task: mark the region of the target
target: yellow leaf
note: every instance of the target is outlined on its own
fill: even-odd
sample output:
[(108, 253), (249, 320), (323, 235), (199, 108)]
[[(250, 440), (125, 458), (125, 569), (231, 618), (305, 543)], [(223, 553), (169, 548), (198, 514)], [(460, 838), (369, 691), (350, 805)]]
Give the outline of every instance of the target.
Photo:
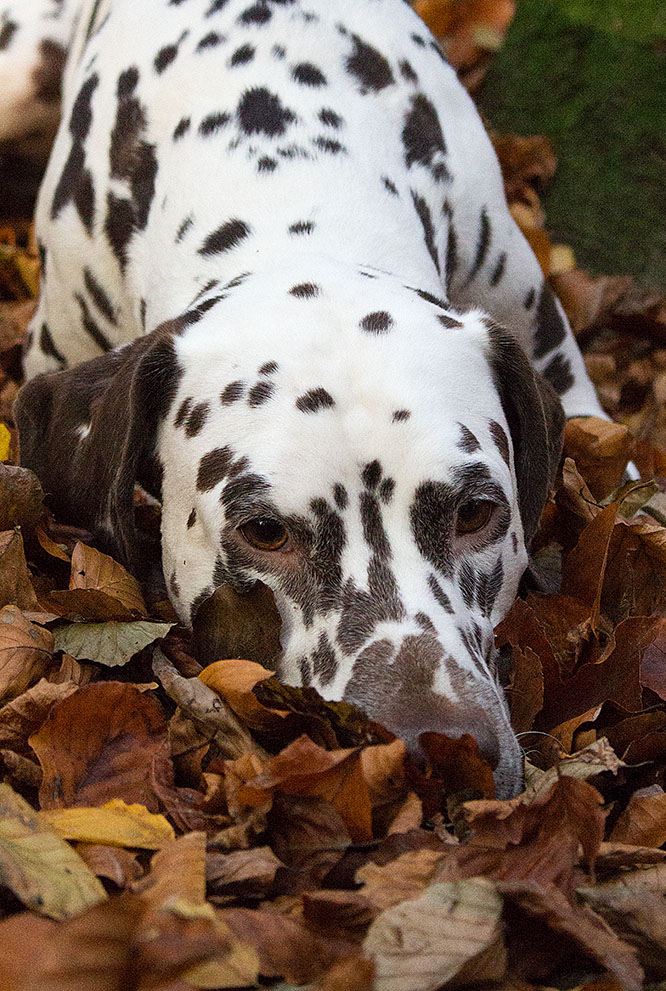
[(11, 440), (11, 434), (8, 428), (4, 424), (0, 424), (0, 461), (4, 462), (8, 459), (10, 450)]
[(150, 813), (142, 804), (128, 804), (119, 799), (114, 799), (99, 807), (89, 807), (49, 810), (38, 812), (40, 821), (47, 824), (62, 838), (79, 842), (155, 850), (174, 840), (174, 831), (163, 815)]
[(0, 882), (10, 888), (25, 905), (35, 911), (59, 920), (78, 914), (87, 908), (105, 900), (107, 896), (102, 885), (75, 851), (43, 822), (24, 799), (7, 784), (0, 784)]

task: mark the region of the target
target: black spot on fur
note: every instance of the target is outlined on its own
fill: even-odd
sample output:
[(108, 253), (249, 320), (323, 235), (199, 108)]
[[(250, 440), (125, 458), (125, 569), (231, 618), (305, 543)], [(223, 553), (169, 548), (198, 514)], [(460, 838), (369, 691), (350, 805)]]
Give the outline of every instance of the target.
[(302, 283), (292, 287), (289, 291), (289, 294), (299, 299), (308, 299), (316, 297), (320, 295), (321, 291), (320, 287), (312, 283)]
[(437, 314), (437, 318), (439, 321), (445, 328), (450, 329), (460, 328), (463, 327), (463, 323), (447, 314)]
[(290, 234), (295, 236), (302, 235), (308, 235), (313, 233), (316, 226), (314, 222), (310, 221), (300, 221), (290, 225), (288, 229)]
[(223, 390), (220, 395), (220, 402), (224, 405), (229, 405), (239, 400), (243, 395), (245, 387), (243, 381), (238, 380), (228, 384)]
[(416, 162), (430, 169), (436, 164), (444, 165), (441, 161), (442, 156), (446, 154), (446, 146), (437, 112), (433, 104), (421, 93), (412, 98), (410, 110), (406, 116), (402, 134), (406, 165), (410, 169)]
[(525, 298), (524, 303), (524, 307), (529, 310), (534, 304), (536, 297), (536, 292), (534, 288), (531, 288), (528, 292)]
[(95, 74), (84, 82), (75, 100), (69, 124), (69, 130), (72, 137), (72, 146), (54, 193), (51, 209), (51, 218), (56, 219), (67, 204), (73, 203), (88, 234), (91, 235), (94, 219), (94, 190), (91, 172), (85, 166), (85, 154), (84, 145), (92, 123), (92, 99), (100, 78)]
[(251, 62), (255, 55), (255, 47), (249, 44), (246, 44), (239, 47), (233, 54), (230, 60), (230, 65), (233, 67)]
[(5, 20), (0, 29), (0, 51), (6, 50), (10, 45), (13, 38), (19, 26), (14, 22), (10, 20)]
[(303, 62), (293, 66), (291, 74), (293, 79), (300, 84), (316, 88), (327, 85), (327, 80), (321, 70), (311, 63), (307, 62)]
[(39, 338), (39, 346), (42, 353), (55, 359), (62, 366), (66, 365), (66, 360), (60, 351), (56, 347), (49, 329), (46, 323), (42, 323)]
[(176, 414), (174, 421), (175, 428), (178, 428), (182, 426), (189, 414), (193, 401), (192, 397), (186, 397), (182, 402)]
[(485, 262), (491, 239), (491, 226), (489, 217), (486, 209), (484, 206), (481, 211), (478, 237), (474, 261), (467, 278), (468, 283), (474, 279)]
[(199, 133), (202, 137), (207, 137), (214, 134), (230, 122), (231, 118), (228, 113), (220, 112), (216, 112), (205, 117), (201, 122), (198, 129)]
[(279, 367), (277, 361), (270, 361), (263, 364), (258, 370), (258, 375), (271, 375), (278, 371)]
[(414, 291), (419, 297), (435, 306), (439, 307), (441, 309), (446, 309), (448, 305), (445, 300), (425, 290), (419, 289), (414, 289)]
[(544, 284), (539, 300), (536, 315), (536, 330), (534, 336), (534, 358), (539, 359), (562, 343), (566, 335), (565, 325), (555, 303), (554, 295), (548, 286)]
[(419, 47), (425, 47), (425, 42), (423, 38), (419, 35), (413, 32), (410, 36), (415, 43)]
[(323, 108), (318, 115), (321, 122), (325, 125), (337, 129), (341, 127), (343, 123), (343, 118), (330, 108)]
[(176, 141), (180, 140), (189, 130), (191, 126), (191, 117), (184, 117), (179, 121), (174, 130), (173, 135), (173, 140)]
[(423, 228), (424, 237), (426, 246), (438, 273), (440, 272), (440, 265), (434, 241), (435, 233), (431, 213), (425, 199), (412, 190), (412, 199)]
[(91, 298), (100, 312), (111, 324), (116, 325), (117, 321), (116, 315), (112, 304), (109, 297), (88, 267), (84, 267), (83, 273), (85, 286)]
[(193, 508), (190, 513), (187, 520), (187, 528), (190, 529), (194, 526), (196, 522), (197, 516), (196, 508)]
[(454, 610), (448, 595), (443, 590), (435, 575), (431, 573), (428, 578), (428, 584), (438, 604), (449, 614), (453, 614)]
[(463, 424), (459, 422), (459, 426), (461, 431), (461, 438), (457, 444), (459, 448), (467, 453), (473, 453), (481, 448), (481, 444), (471, 430)]
[(507, 435), (501, 425), (492, 419), (489, 423), (489, 428), (491, 436), (504, 462), (510, 467), (510, 447)]
[(272, 13), (268, 8), (266, 2), (259, 1), (244, 11), (238, 19), (241, 24), (246, 25), (262, 25), (268, 22), (272, 18)]
[(123, 71), (119, 76), (117, 84), (117, 98), (121, 100), (131, 96), (139, 81), (139, 71), (137, 67), (133, 66)]
[(207, 420), (210, 410), (209, 403), (204, 401), (194, 406), (189, 413), (185, 427), (185, 432), (186, 436), (191, 437), (195, 436), (201, 431)]
[(244, 221), (237, 219), (231, 219), (207, 236), (198, 253), (205, 256), (227, 252), (237, 247), (249, 236), (251, 229)]
[(276, 160), (271, 158), (267, 156), (264, 156), (258, 160), (257, 164), (257, 168), (258, 172), (264, 172), (268, 173), (272, 172), (277, 168), (277, 164)]
[(490, 277), (490, 285), (493, 286), (497, 285), (503, 276), (505, 270), (507, 258), (506, 252), (502, 252), (499, 256), (494, 269)]
[(190, 215), (180, 225), (176, 234), (176, 242), (180, 243), (183, 239), (188, 230), (193, 226), (193, 219)]
[(210, 451), (201, 458), (199, 465), (197, 479), (197, 489), (202, 492), (211, 491), (221, 481), (226, 477), (233, 462), (233, 455), (230, 447), (222, 447)]
[(372, 91), (377, 92), (394, 83), (394, 77), (389, 63), (385, 57), (373, 47), (354, 35), (354, 51), (346, 60), (347, 71), (358, 81), (362, 92)]
[(571, 368), (570, 360), (561, 354), (556, 354), (549, 362), (543, 370), (542, 374), (551, 384), (557, 393), (561, 395), (565, 392), (573, 385), (575, 380)]
[(382, 177), (382, 181), (385, 187), (392, 195), (397, 196), (399, 195), (398, 189), (389, 177)]
[(399, 65), (400, 71), (404, 79), (410, 82), (418, 83), (418, 76), (407, 59), (399, 61)]
[(395, 480), (391, 478), (386, 478), (381, 483), (379, 487), (379, 496), (381, 501), (385, 504), (390, 503), (395, 489)]
[(336, 140), (322, 136), (317, 136), (313, 141), (313, 143), (318, 149), (327, 153), (334, 154), (346, 153), (347, 149), (341, 143)]
[(409, 419), (411, 415), (410, 411), (405, 409), (400, 409), (402, 410), (397, 410), (393, 413), (392, 420), (393, 423), (405, 422)]
[(274, 57), (281, 60), (286, 57), (286, 48), (281, 45), (274, 45), (271, 50)]
[(256, 407), (263, 404), (269, 400), (275, 389), (275, 384), (270, 381), (261, 381), (253, 386), (249, 391), (247, 403), (251, 407)]
[(385, 311), (376, 311), (366, 315), (360, 322), (361, 329), (367, 332), (379, 335), (389, 332), (394, 322), (389, 313)]
[(320, 387), (309, 391), (303, 395), (297, 398), (295, 405), (300, 411), (308, 413), (313, 413), (321, 409), (330, 408), (335, 406), (335, 402), (331, 396), (324, 388)]
[(210, 32), (202, 37), (197, 46), (196, 51), (199, 52), (216, 47), (223, 42), (224, 38), (216, 32)]
[(344, 510), (347, 507), (349, 500), (347, 492), (344, 486), (340, 483), (336, 483), (333, 488), (333, 494), (335, 503), (340, 510)]
[(206, 17), (212, 16), (224, 8), (228, 2), (228, 0), (212, 0), (212, 2), (205, 14)]
[(363, 483), (368, 489), (373, 490), (377, 487), (380, 481), (382, 473), (381, 463), (377, 460), (374, 460), (365, 466), (362, 472), (362, 479)]
[(161, 48), (154, 60), (154, 67), (156, 72), (160, 74), (174, 61), (178, 53), (178, 44), (171, 44)]
[(325, 687), (332, 682), (337, 672), (337, 662), (335, 653), (330, 643), (327, 633), (325, 631), (320, 634), (318, 646), (312, 656), (313, 671), (314, 677), (318, 679), (322, 687)]
[(83, 328), (99, 348), (103, 351), (111, 351), (112, 345), (108, 338), (99, 327), (93, 318), (91, 313), (83, 296), (79, 294), (75, 294), (75, 298), (79, 306), (81, 313), (81, 321)]
[(240, 101), (237, 112), (240, 125), (244, 132), (249, 135), (256, 134), (264, 134), (270, 137), (281, 136), (286, 132), (288, 125), (295, 121), (296, 117), (292, 111), (283, 106), (278, 96), (272, 93), (264, 87), (255, 87), (245, 92)]
[(518, 551), (519, 544), (517, 536), (514, 532), (511, 535), (513, 551), (515, 555)]

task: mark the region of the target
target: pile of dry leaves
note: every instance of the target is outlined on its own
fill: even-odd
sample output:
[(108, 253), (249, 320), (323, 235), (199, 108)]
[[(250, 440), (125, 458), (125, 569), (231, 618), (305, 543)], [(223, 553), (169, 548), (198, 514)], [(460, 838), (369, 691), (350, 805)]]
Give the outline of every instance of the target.
[[(146, 603), (146, 592), (119, 564), (90, 546), (90, 535), (53, 520), (36, 477), (17, 466), (11, 407), (19, 379), (20, 345), (37, 290), (38, 261), (31, 242), (17, 241), (14, 227), (0, 231), (0, 553), (0, 986), (6, 991), (151, 991), (310, 986), (321, 991), (429, 991), (444, 987), (501, 989), (572, 988), (600, 991), (666, 986), (666, 480), (666, 321), (666, 305), (621, 278), (593, 278), (577, 269), (570, 249), (549, 242), (538, 194), (554, 171), (555, 158), (545, 138), (495, 137), (512, 209), (567, 309), (606, 407), (621, 422), (571, 421), (567, 429), (567, 458), (535, 543), (531, 583), (497, 631), (514, 725), (527, 754), (526, 792), (514, 801), (495, 801), (492, 775), (469, 736), (455, 742), (433, 733), (423, 737), (426, 773), (407, 761), (403, 743), (344, 703), (324, 703), (313, 690), (282, 687), (267, 669), (276, 634), (270, 610), (246, 611), (222, 591), (191, 633), (179, 628), (168, 601)], [(481, 15), (503, 5), (469, 3), (487, 33), (446, 21), (450, 51), (480, 74), (491, 26)], [(619, 487), (628, 456), (650, 480)], [(242, 659), (215, 660), (220, 631)], [(500, 38), (514, 6), (509, 2), (493, 29)]]

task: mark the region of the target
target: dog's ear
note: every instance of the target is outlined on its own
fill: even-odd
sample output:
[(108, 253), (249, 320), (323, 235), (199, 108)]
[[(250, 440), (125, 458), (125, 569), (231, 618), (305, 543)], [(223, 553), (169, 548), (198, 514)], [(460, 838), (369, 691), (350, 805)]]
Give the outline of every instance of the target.
[(135, 480), (159, 496), (159, 463), (154, 450), (158, 425), (169, 409), (176, 392), (180, 374), (174, 348), (175, 323), (167, 323), (134, 342), (70, 369), (39, 375), (21, 388), (14, 409), (21, 445), (21, 464), (37, 473), (47, 495), (47, 501), (60, 520), (88, 528), (127, 567), (140, 575), (145, 569), (147, 549), (134, 528), (133, 497)]
[(562, 451), (565, 416), (559, 398), (549, 382), (533, 369), (523, 350), (512, 335), (494, 323), (488, 322), (490, 346), (488, 354), (496, 386), (512, 437), (519, 503), (526, 543), (528, 547), (537, 528), (543, 508), (554, 483)]

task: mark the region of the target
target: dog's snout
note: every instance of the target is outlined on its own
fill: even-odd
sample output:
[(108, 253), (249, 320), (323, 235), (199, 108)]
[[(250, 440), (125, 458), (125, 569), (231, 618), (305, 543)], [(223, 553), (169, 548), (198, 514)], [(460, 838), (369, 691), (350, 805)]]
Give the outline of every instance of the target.
[(402, 725), (395, 724), (389, 728), (405, 742), (407, 752), (417, 766), (423, 767), (425, 763), (425, 755), (419, 739), (423, 733), (434, 732), (456, 741), (465, 735), (472, 736), (476, 741), (479, 753), (493, 771), (497, 770), (501, 759), (501, 745), (497, 734), (491, 725), (472, 720), (468, 723), (449, 723), (437, 721), (431, 724), (420, 720), (408, 726), (406, 719)]

